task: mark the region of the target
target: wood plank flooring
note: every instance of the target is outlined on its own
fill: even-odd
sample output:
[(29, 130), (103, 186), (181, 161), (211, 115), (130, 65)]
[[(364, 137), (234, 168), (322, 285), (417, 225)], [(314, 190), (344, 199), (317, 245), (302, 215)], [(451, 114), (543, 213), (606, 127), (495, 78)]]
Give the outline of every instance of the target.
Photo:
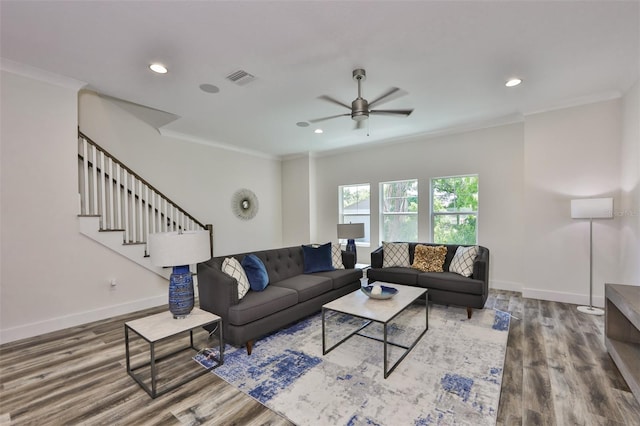
[[(292, 424), (212, 374), (206, 374), (155, 400), (151, 399), (126, 373), (123, 322), (165, 310), (161, 307), (52, 333), (0, 346), (0, 425), (135, 425), (139, 424), (186, 425), (290, 425)], [(511, 312), (514, 317), (511, 321), (497, 425), (640, 425), (640, 407), (607, 353), (604, 344), (604, 318), (578, 313), (575, 305), (521, 298), (520, 293), (492, 290), (486, 308)], [(179, 361), (162, 367), (159, 379), (166, 381), (180, 377), (195, 363)], [(142, 357), (147, 347), (142, 340), (132, 340), (132, 352), (137, 359)], [(213, 345), (204, 330), (195, 334), (196, 343)], [(181, 342), (167, 342), (159, 351), (168, 351)]]

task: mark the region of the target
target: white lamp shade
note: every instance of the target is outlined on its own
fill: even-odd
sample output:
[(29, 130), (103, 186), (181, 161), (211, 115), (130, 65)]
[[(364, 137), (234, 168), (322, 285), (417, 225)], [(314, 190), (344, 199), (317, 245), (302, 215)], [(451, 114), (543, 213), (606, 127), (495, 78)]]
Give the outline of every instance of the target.
[(364, 223), (351, 223), (349, 224), (337, 224), (337, 234), (338, 238), (343, 239), (356, 239), (365, 237), (364, 228)]
[(210, 236), (209, 231), (199, 231), (167, 232), (150, 234), (148, 247), (151, 260), (154, 265), (163, 267), (170, 266), (180, 266), (194, 264), (205, 261), (211, 258), (210, 245)]
[(613, 198), (591, 198), (589, 199), (579, 199), (571, 200), (571, 217), (574, 219), (613, 218)]

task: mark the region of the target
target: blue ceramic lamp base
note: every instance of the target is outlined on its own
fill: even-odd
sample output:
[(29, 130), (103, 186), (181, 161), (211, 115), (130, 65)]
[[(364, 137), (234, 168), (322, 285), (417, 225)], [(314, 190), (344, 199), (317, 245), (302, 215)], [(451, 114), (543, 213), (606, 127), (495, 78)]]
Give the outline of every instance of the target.
[(347, 242), (345, 249), (345, 250), (349, 252), (353, 252), (357, 259), (356, 245), (354, 239), (348, 239)]
[(169, 309), (175, 319), (182, 319), (188, 316), (194, 306), (194, 294), (193, 279), (188, 265), (186, 265), (173, 267), (173, 271), (170, 277), (169, 290)]

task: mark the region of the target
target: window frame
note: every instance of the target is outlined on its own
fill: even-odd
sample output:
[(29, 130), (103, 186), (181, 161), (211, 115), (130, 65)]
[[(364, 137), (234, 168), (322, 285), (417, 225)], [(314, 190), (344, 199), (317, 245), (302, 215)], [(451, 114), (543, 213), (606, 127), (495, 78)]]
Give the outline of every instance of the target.
[[(415, 231), (416, 237), (415, 241), (408, 240), (408, 242), (418, 242), (419, 238), (419, 228), (420, 230), (419, 221), (420, 221), (419, 216), (420, 207), (419, 202), (419, 178), (411, 178), (409, 179), (404, 179), (381, 182), (379, 184), (379, 244), (385, 241), (389, 241), (391, 240), (386, 238), (384, 227), (386, 216), (415, 216)], [(417, 201), (417, 207), (415, 212), (385, 212), (384, 208), (385, 204), (384, 186), (388, 184), (402, 183), (403, 182), (415, 182), (415, 190), (416, 192), (415, 197)], [(406, 193), (404, 198), (407, 198)]]
[[(338, 224), (357, 223), (363, 223), (361, 222), (353, 222), (345, 218), (352, 216), (356, 216), (360, 218), (364, 216), (368, 217), (368, 221), (364, 220), (365, 233), (365, 237), (355, 240), (356, 246), (366, 247), (370, 247), (371, 243), (371, 235), (370, 231), (371, 227), (371, 183), (360, 183), (358, 184), (350, 184), (338, 185)], [(349, 214), (350, 213), (344, 214), (344, 196), (343, 188), (358, 188), (360, 187), (367, 187), (369, 192), (369, 209), (367, 213), (360, 212)], [(348, 240), (344, 239), (338, 239), (339, 244), (346, 244)]]
[[(430, 178), (430, 225), (429, 229), (430, 235), (430, 242), (438, 244), (458, 244), (453, 242), (435, 242), (435, 234), (436, 216), (475, 216), (475, 242), (471, 243), (465, 243), (463, 244), (478, 245), (478, 223), (480, 202), (479, 198), (480, 191), (479, 174), (466, 174), (462, 175), (458, 175), (434, 177)], [(464, 178), (467, 177), (475, 177), (478, 188), (476, 193), (477, 203), (476, 211), (471, 210), (467, 211), (461, 210), (456, 211), (436, 212), (434, 210), (435, 203), (434, 200), (434, 180), (446, 179)]]

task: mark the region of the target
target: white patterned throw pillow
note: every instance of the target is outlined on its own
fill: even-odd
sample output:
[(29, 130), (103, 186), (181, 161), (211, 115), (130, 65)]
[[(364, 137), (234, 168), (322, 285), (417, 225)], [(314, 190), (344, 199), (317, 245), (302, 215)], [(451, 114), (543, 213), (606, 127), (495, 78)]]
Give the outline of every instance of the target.
[(341, 246), (340, 244), (332, 243), (332, 265), (334, 269), (345, 269), (342, 258), (342, 251)]
[(250, 287), (249, 281), (243, 268), (239, 261), (233, 257), (225, 258), (222, 265), (222, 272), (236, 279), (238, 283), (238, 300), (242, 299), (247, 293), (249, 291)]
[(391, 243), (383, 242), (383, 267), (409, 267), (411, 266), (409, 258), (409, 243)]
[(451, 262), (449, 267), (449, 271), (468, 277), (472, 275), (473, 271), (473, 265), (474, 261), (478, 254), (479, 250), (477, 246), (471, 246), (467, 247), (459, 246)]

